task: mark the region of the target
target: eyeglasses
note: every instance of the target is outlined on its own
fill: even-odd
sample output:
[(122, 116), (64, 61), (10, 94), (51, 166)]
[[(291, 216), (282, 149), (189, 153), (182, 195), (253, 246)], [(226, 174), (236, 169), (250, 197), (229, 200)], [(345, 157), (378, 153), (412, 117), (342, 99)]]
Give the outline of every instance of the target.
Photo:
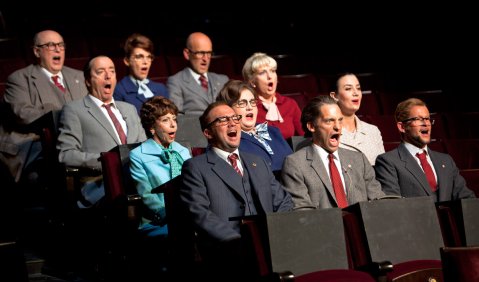
[(193, 51), (189, 49), (186, 50), (188, 50), (190, 54), (195, 55), (193, 56), (199, 59), (204, 57), (205, 55), (208, 59), (209, 58), (213, 55), (213, 51)]
[(242, 108), (246, 107), (248, 103), (249, 101), (249, 103), (251, 106), (252, 107), (256, 107), (257, 105), (257, 100), (253, 99), (252, 99), (248, 101), (246, 99), (241, 99), (243, 100), (238, 100), (235, 104), (238, 106), (236, 107)]
[(154, 60), (154, 56), (150, 55), (144, 56), (146, 55), (140, 54), (136, 54), (132, 55), (132, 58), (136, 61), (141, 61), (145, 60), (149, 62), (153, 61)]
[(37, 45), (35, 46), (38, 48), (42, 48), (44, 47), (50, 51), (55, 51), (58, 46), (58, 48), (61, 52), (62, 51), (65, 49), (66, 44), (63, 42), (56, 43), (52, 42), (48, 42), (48, 43)]
[(431, 117), (413, 117), (406, 119), (401, 122), (404, 123), (410, 122), (412, 125), (417, 126), (424, 124), (428, 125), (426, 124), (434, 125), (435, 121), (436, 120), (429, 118)]
[(242, 117), (242, 115), (233, 115), (231, 116), (224, 116), (218, 117), (211, 122), (207, 124), (207, 128), (214, 124), (214, 123), (218, 123), (221, 126), (226, 125), (231, 121), (232, 121), (236, 124), (239, 123)]

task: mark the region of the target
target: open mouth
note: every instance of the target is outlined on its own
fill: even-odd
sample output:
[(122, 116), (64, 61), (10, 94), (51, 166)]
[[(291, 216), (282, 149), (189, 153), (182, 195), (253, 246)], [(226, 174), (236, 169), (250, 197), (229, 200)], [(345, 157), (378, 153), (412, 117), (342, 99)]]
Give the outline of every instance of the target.
[(333, 134), (330, 138), (330, 143), (336, 146), (340, 143), (339, 142), (340, 135), (338, 132), (337, 134)]
[(112, 87), (112, 85), (110, 84), (106, 84), (105, 87), (107, 89), (111, 89)]
[(55, 56), (52, 58), (54, 62), (59, 63), (60, 63), (61, 59), (61, 56)]
[(235, 130), (227, 132), (227, 136), (230, 137), (237, 137), (237, 132), (238, 131)]

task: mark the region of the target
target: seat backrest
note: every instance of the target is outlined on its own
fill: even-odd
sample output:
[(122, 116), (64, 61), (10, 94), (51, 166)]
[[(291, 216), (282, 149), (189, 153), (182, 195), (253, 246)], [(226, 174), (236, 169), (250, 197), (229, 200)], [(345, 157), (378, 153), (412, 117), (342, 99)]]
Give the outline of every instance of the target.
[(445, 247), (440, 249), (444, 278), (444, 282), (454, 282), (479, 281), (479, 247), (478, 246), (474, 247)]
[(178, 115), (177, 118), (178, 129), (175, 140), (176, 141), (186, 147), (207, 147), (207, 140), (203, 134), (200, 124), (199, 119), (199, 115), (185, 114), (187, 115)]
[(105, 188), (105, 198), (108, 202), (112, 202), (122, 195), (134, 194), (135, 192), (129, 166), (130, 161), (129, 152), (140, 144), (140, 143), (119, 145), (107, 152), (102, 152), (100, 158), (102, 166), (103, 179)]

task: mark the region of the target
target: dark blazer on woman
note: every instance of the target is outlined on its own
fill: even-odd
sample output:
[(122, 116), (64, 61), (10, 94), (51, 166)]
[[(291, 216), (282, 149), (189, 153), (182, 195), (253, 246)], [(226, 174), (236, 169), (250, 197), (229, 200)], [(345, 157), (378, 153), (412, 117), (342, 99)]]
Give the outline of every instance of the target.
[(268, 132), (272, 140), (266, 140), (267, 143), (271, 148), (274, 154), (270, 155), (264, 146), (255, 138), (249, 134), (244, 132), (241, 133), (241, 140), (239, 150), (243, 152), (251, 153), (261, 157), (270, 165), (273, 171), (281, 170), (284, 160), (288, 155), (292, 153), (292, 149), (282, 136), (280, 131), (277, 127), (268, 126)]
[[(133, 82), (129, 76), (125, 76), (117, 85), (114, 92), (114, 97), (115, 101), (123, 101), (134, 105), (139, 113), (142, 105), (147, 99), (143, 94), (138, 94), (138, 86)], [(146, 84), (151, 91), (155, 96), (162, 96), (169, 99), (169, 95), (166, 87), (164, 84), (150, 80), (149, 83)]]

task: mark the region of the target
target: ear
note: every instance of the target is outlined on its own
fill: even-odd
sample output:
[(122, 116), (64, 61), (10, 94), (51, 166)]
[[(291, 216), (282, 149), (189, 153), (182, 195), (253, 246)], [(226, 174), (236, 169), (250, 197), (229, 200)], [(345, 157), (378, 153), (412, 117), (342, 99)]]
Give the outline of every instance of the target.
[(35, 47), (33, 47), (33, 51), (36, 58), (40, 58), (40, 55), (39, 48)]
[(308, 130), (311, 132), (315, 132), (315, 130), (313, 122), (307, 122), (306, 127), (307, 125)]
[(128, 58), (126, 56), (123, 60), (124, 64), (128, 67), (130, 67), (130, 62)]
[(184, 48), (183, 51), (183, 55), (185, 59), (189, 61), (189, 50), (186, 48)]
[(212, 131), (208, 128), (207, 128), (203, 130), (203, 133), (204, 135), (208, 140), (213, 138)]
[(329, 94), (331, 98), (332, 97), (334, 99), (336, 100), (334, 101), (338, 101), (337, 97), (337, 93), (333, 91), (332, 90)]
[(398, 129), (401, 133), (405, 133), (405, 124), (401, 122), (397, 122), (397, 124), (396, 124)]

